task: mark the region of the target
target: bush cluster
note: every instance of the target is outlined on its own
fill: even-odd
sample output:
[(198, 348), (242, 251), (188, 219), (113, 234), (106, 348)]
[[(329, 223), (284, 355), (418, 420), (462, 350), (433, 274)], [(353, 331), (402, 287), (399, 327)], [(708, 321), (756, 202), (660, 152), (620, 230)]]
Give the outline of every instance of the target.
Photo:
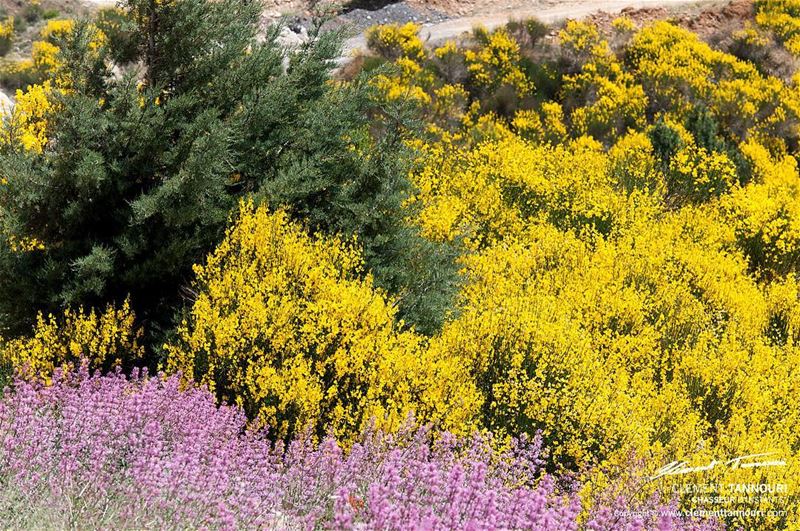
[[(639, 28), (628, 18), (616, 20), (609, 36), (588, 22), (571, 21), (553, 33), (534, 21), (474, 32), (471, 38), (428, 48), (413, 25), (373, 27), (366, 36), (374, 55), (351, 79), (333, 77), (341, 36), (314, 30), (309, 42), (292, 49), (277, 44), (278, 29), (259, 30), (260, 4), (249, 0), (130, 0), (90, 21), (50, 20), (24, 68), (30, 75), (0, 133), (0, 360), (11, 387), (0, 403), (0, 476), (20, 481), (1, 481), (0, 509), (22, 525), (45, 525), (44, 507), (72, 507), (67, 525), (212, 527), (281, 526), (468, 528), (715, 528), (716, 520), (619, 518), (611, 508), (707, 509), (681, 487), (681, 476), (651, 478), (665, 464), (676, 461), (698, 466), (751, 454), (778, 455), (785, 465), (760, 468), (716, 466), (703, 477), (710, 484), (768, 483), (788, 486), (779, 512), (769, 499), (727, 502), (725, 525), (789, 530), (800, 517), (800, 415), (795, 402), (800, 390), (800, 177), (797, 163), (800, 84), (769, 75), (750, 62), (713, 47), (689, 31), (661, 20)], [(758, 2), (759, 24), (789, 42), (791, 2)], [(124, 377), (137, 364), (164, 371), (164, 378)], [(514, 453), (521, 441), (539, 438), (545, 452)], [(85, 367), (107, 371), (116, 365), (118, 373), (89, 378)]]

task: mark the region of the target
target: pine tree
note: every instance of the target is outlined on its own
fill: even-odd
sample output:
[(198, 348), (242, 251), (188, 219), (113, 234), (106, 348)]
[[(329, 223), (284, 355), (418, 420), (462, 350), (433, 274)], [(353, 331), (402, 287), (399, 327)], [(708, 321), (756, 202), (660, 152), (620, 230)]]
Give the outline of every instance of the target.
[[(90, 38), (94, 26), (84, 21), (59, 42), (61, 67), (49, 94), (54, 111), (47, 115), (47, 140), (42, 153), (32, 152), (13, 142), (0, 146), (0, 220), (7, 245), (0, 246), (0, 321), (5, 335), (26, 333), (38, 311), (57, 313), (64, 306), (99, 307), (128, 298), (149, 332), (151, 345), (158, 345), (172, 325), (175, 312), (192, 298), (186, 287), (192, 268), (218, 243), (241, 195), (253, 194), (275, 207), (282, 206), (314, 230), (357, 237), (379, 285), (399, 296), (402, 317), (427, 331), (439, 325), (456, 280), (451, 250), (424, 241), (404, 222), (409, 154), (404, 141), (414, 123), (409, 110), (378, 103), (366, 78), (342, 86), (329, 78), (342, 39), (336, 34), (313, 31), (309, 42), (295, 51), (277, 45), (275, 28), (259, 36), (260, 3), (250, 0), (128, 0), (124, 6), (134, 28), (125, 39), (107, 39), (100, 52)], [(24, 251), (13, 242), (37, 242), (36, 249)], [(131, 61), (122, 65), (112, 62), (124, 57)]]

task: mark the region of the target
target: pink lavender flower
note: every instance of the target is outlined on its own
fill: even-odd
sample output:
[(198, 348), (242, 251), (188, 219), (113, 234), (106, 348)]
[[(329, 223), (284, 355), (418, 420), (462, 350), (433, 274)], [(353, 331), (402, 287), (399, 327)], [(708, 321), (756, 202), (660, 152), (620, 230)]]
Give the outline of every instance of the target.
[[(519, 438), (505, 452), (497, 452), (489, 434), (460, 439), (444, 433), (432, 443), (430, 432), (410, 429), (391, 435), (370, 431), (346, 453), (331, 437), (315, 445), (305, 438), (274, 446), (262, 432), (247, 431), (245, 415), (237, 407), (217, 406), (212, 395), (202, 388), (181, 389), (178, 378), (148, 378), (146, 374), (91, 376), (85, 370), (57, 376), (49, 388), (17, 380), (0, 402), (0, 521), (7, 527), (66, 527), (132, 529), (150, 528), (269, 529), (321, 528), (338, 529), (577, 529), (582, 506), (576, 495), (558, 490), (555, 481), (540, 470), (541, 440)], [(621, 518), (600, 507), (580, 527), (587, 529), (676, 529), (691, 525), (669, 517)]]

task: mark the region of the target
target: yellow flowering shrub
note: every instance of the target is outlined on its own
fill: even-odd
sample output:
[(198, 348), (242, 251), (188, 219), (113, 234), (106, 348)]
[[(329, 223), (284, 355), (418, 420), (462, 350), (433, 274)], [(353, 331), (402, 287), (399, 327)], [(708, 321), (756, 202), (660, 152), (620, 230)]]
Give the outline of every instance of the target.
[(567, 145), (533, 145), (513, 135), (493, 141), (482, 142), (474, 148), (460, 152), (449, 142), (428, 149), (429, 163), (411, 177), (419, 192), (414, 196), (420, 207), (418, 222), (427, 236), (436, 240), (452, 240), (459, 237), (471, 248), (481, 248), (501, 240), (517, 238), (527, 221), (543, 215), (561, 227), (591, 227), (608, 232), (627, 200), (616, 191), (609, 171), (607, 158), (597, 142), (584, 138)]
[(769, 327), (766, 332), (776, 343), (794, 345), (800, 340), (800, 307), (797, 303), (800, 298), (800, 286), (794, 273), (790, 273), (786, 277), (778, 279), (768, 285), (767, 290), (767, 299), (769, 310)]
[[(392, 25), (374, 26), (367, 31), (368, 45), (372, 51), (391, 61), (395, 72), (374, 76), (372, 82), (388, 101), (399, 100), (413, 102), (429, 110), (431, 120), (439, 127), (454, 129), (460, 125), (469, 102), (469, 95), (461, 84), (448, 82), (445, 70), (455, 61), (460, 61), (450, 55), (459, 55), (453, 43), (446, 44), (429, 54), (418, 36), (419, 26), (411, 23), (404, 25)], [(441, 79), (437, 72), (445, 73), (445, 80)]]
[(623, 33), (627, 33), (635, 31), (636, 25), (630, 17), (626, 15), (621, 16), (617, 17), (612, 21), (612, 26), (616, 32)]
[(427, 56), (422, 42), (417, 35), (420, 27), (412, 23), (401, 25), (390, 25), (374, 26), (368, 29), (367, 34), (368, 47), (393, 62), (396, 67), (396, 74), (382, 74), (375, 77), (373, 82), (389, 100), (411, 100), (423, 105), (430, 104), (432, 100), (429, 92), (434, 81), (431, 73), (425, 70), (420, 62)]
[(463, 75), (462, 71), (465, 65), (465, 61), (463, 52), (459, 46), (452, 40), (448, 40), (442, 45), (433, 49), (433, 53), (431, 59), (438, 72), (443, 78), (446, 83), (459, 83)]
[(511, 126), (516, 133), (525, 138), (533, 141), (539, 143), (543, 141), (544, 134), (542, 121), (538, 112), (531, 110), (525, 109), (523, 110), (518, 110), (511, 121)]
[(670, 161), (670, 173), (668, 185), (671, 193), (676, 194), (682, 198), (688, 198), (698, 201), (705, 201), (712, 197), (717, 196), (733, 188), (737, 181), (736, 168), (727, 155), (690, 144), (680, 149)]
[(32, 45), (32, 51), (31, 53), (34, 66), (42, 72), (48, 74), (53, 73), (62, 65), (58, 59), (59, 48), (50, 42), (46, 41), (35, 41)]
[(13, 235), (8, 235), (8, 243), (11, 250), (16, 253), (25, 253), (45, 249), (44, 243), (33, 237), (19, 238)]
[(749, 257), (753, 266), (769, 277), (786, 274), (797, 270), (800, 265), (800, 205), (798, 201), (800, 194), (800, 177), (796, 160), (793, 156), (772, 157), (765, 149), (753, 141), (742, 148), (754, 169), (754, 181), (725, 198), (724, 205), (730, 220), (735, 228), (740, 244)]
[(478, 48), (465, 50), (464, 55), (468, 71), (477, 86), (493, 91), (503, 86), (511, 87), (520, 96), (524, 96), (532, 92), (534, 88), (533, 83), (521, 68), (521, 59), (519, 43), (503, 28), (490, 32), (484, 28), (479, 27), (474, 30)]
[(771, 42), (769, 36), (764, 34), (764, 32), (747, 24), (743, 29), (733, 32), (731, 36), (735, 42), (752, 47), (763, 47), (768, 46)]
[(657, 162), (653, 153), (652, 143), (646, 134), (637, 132), (630, 132), (619, 139), (608, 152), (613, 178), (619, 187), (629, 193), (637, 189), (660, 193), (664, 191), (665, 187), (664, 176), (658, 171)]
[[(40, 32), (41, 40), (34, 41), (32, 45), (31, 60), (20, 61), (6, 66), (6, 71), (15, 70), (19, 73), (30, 71), (26, 76), (44, 79), (39, 83), (30, 84), (25, 90), (18, 89), (16, 95), (16, 104), (10, 120), (3, 124), (3, 132), (0, 142), (10, 143), (35, 153), (42, 153), (47, 143), (47, 116), (55, 111), (53, 102), (56, 92), (68, 92), (74, 84), (74, 73), (66, 71), (59, 56), (58, 39), (66, 38), (75, 28), (75, 21), (68, 19), (63, 20), (50, 20)], [(105, 35), (94, 26), (88, 26), (92, 36), (88, 46), (94, 53), (98, 53), (106, 41)]]
[[(447, 326), (432, 348), (442, 351), (459, 352), (469, 360), (480, 389), (485, 393), (484, 410), (489, 427), (500, 432), (515, 433), (542, 430), (556, 464), (570, 468), (624, 457), (615, 453), (619, 448), (647, 450), (654, 441), (684, 447), (699, 436), (698, 421), (688, 400), (677, 395), (671, 402), (655, 404), (654, 369), (647, 366), (651, 353), (658, 348), (659, 335), (647, 329), (644, 295), (632, 287), (624, 289), (625, 279), (615, 279), (614, 262), (621, 259), (611, 249), (596, 254), (573, 236), (545, 224), (531, 225), (518, 243), (497, 246), (468, 259), (466, 267), (470, 281), (463, 294), (463, 308), (459, 318)], [(680, 427), (676, 419), (680, 417), (694, 420)]]
[(558, 102), (548, 101), (542, 103), (539, 109), (533, 110), (524, 109), (517, 111), (511, 121), (511, 126), (518, 135), (528, 140), (538, 143), (549, 143), (556, 144), (567, 139), (568, 133), (564, 118), (563, 108)]
[(426, 52), (423, 44), (418, 35), (420, 29), (419, 25), (410, 22), (403, 25), (395, 24), (373, 26), (367, 30), (366, 37), (369, 48), (389, 59), (393, 60), (403, 57), (418, 61), (425, 58)]
[(598, 62), (604, 59), (607, 61), (613, 61), (612, 57), (608, 54), (608, 44), (601, 36), (597, 26), (593, 24), (576, 20), (568, 20), (563, 28), (559, 33), (559, 40), (565, 55), (573, 62), (579, 65), (592, 61)]
[(570, 118), (575, 135), (592, 135), (599, 140), (620, 135), (630, 128), (642, 129), (646, 123), (645, 112), (648, 101), (643, 89), (616, 59), (607, 42), (601, 38), (596, 27), (588, 23), (569, 21), (559, 35), (565, 55), (580, 69), (578, 73), (565, 75), (562, 89), (564, 101), (572, 109)]
[(6, 81), (9, 89), (13, 88), (14, 90), (27, 87), (29, 85), (41, 80), (42, 77), (36, 68), (32, 59), (28, 58), (19, 60), (9, 59), (0, 61), (0, 73)]
[(57, 19), (55, 20), (50, 20), (40, 32), (41, 40), (34, 41), (32, 45), (31, 57), (36, 68), (45, 75), (51, 77), (56, 75), (62, 66), (61, 60), (59, 58), (59, 49), (56, 44), (58, 40), (66, 38), (75, 29), (75, 21), (70, 19)]
[(411, 100), (423, 105), (431, 105), (433, 88), (435, 80), (430, 72), (424, 69), (422, 65), (411, 58), (403, 56), (397, 59), (394, 64), (397, 68), (397, 74), (393, 75), (382, 74), (375, 77), (372, 82), (381, 90), (387, 100)]
[[(661, 117), (682, 142), (664, 175), (647, 132), (630, 131), (607, 150), (590, 138), (542, 145), (542, 117), (538, 111), (517, 111), (508, 131), (470, 143), (450, 137), (422, 145), (423, 167), (411, 176), (418, 188), (416, 222), (430, 239), (463, 239), (469, 252), (461, 258), (467, 282), (461, 291), (456, 315), (430, 343), (431, 352), (462, 358), (480, 391), (484, 426), (502, 434), (541, 431), (551, 452), (550, 467), (587, 470), (585, 496), (629, 473), (631, 455), (645, 460), (653, 472), (675, 459), (698, 465), (743, 455), (774, 452), (789, 464), (756, 472), (721, 468), (708, 475), (709, 481), (784, 483), (792, 494), (799, 486), (800, 412), (788, 405), (800, 386), (797, 369), (800, 316), (800, 292), (794, 276), (771, 275), (776, 281), (761, 284), (751, 273), (752, 259), (742, 244), (748, 201), (756, 201), (779, 176), (793, 184), (798, 179), (794, 157), (773, 154), (753, 139), (738, 148), (752, 169), (754, 181), (743, 188), (736, 184), (735, 167), (726, 155), (701, 148), (672, 114)], [(681, 178), (701, 203), (673, 203), (667, 191), (668, 178)], [(792, 184), (773, 194), (782, 201), (767, 212), (793, 212), (798, 190)], [(768, 527), (778, 525), (779, 517), (765, 515), (758, 519), (734, 518), (729, 522)], [(679, 475), (648, 484), (670, 495)], [(789, 515), (797, 515), (797, 495), (786, 498)], [(779, 249), (794, 250), (800, 243), (788, 238)], [(697, 507), (687, 495), (684, 507)], [(750, 508), (735, 502), (726, 508)]]
[[(53, 85), (61, 90), (69, 90), (73, 85), (75, 72), (67, 72), (60, 57), (59, 45), (61, 41), (70, 37), (71, 33), (75, 31), (76, 25), (75, 21), (70, 19), (49, 20), (39, 33), (39, 39), (32, 42), (30, 58), (6, 62), (1, 66), (6, 76), (27, 80), (31, 83), (39, 83), (44, 80), (49, 80)], [(107, 43), (107, 37), (97, 26), (89, 24), (87, 28), (89, 35), (88, 46), (95, 59), (99, 59), (102, 49)], [(24, 87), (26, 83), (19, 83)]]
[(23, 377), (49, 381), (54, 369), (66, 366), (76, 367), (82, 360), (88, 361), (90, 368), (107, 370), (112, 366), (139, 359), (144, 354), (139, 342), (142, 332), (135, 327), (135, 318), (127, 300), (119, 308), (110, 305), (102, 312), (67, 309), (61, 318), (39, 315), (31, 336), (4, 341), (0, 347), (0, 359), (4, 365), (9, 365), (20, 372)]
[(621, 134), (629, 128), (642, 128), (646, 122), (644, 113), (647, 105), (647, 98), (642, 87), (632, 82), (632, 76), (620, 73), (620, 79), (612, 80), (606, 77), (596, 77), (588, 67), (582, 74), (566, 80), (566, 90), (583, 91), (590, 92), (593, 96), (587, 104), (574, 110), (571, 117), (576, 134), (588, 134), (600, 138)]
[(684, 118), (693, 106), (701, 102), (727, 130), (743, 139), (749, 129), (773, 135), (787, 128), (796, 131), (798, 114), (797, 95), (777, 78), (763, 76), (753, 64), (712, 48), (693, 33), (663, 21), (659, 21), (637, 33), (626, 50), (626, 60), (637, 79), (641, 82), (652, 104), (659, 110), (668, 110)]
[(796, 0), (757, 0), (755, 4), (756, 10), (756, 23), (761, 27), (773, 31), (784, 44), (787, 50), (794, 55), (800, 55), (800, 3)]
[(9, 51), (14, 38), (14, 18), (10, 16), (3, 21), (0, 21), (0, 55), (4, 55)]
[(178, 330), (178, 341), (166, 346), (168, 372), (180, 371), (241, 406), (280, 437), (287, 437), (310, 426), (317, 434), (330, 430), (346, 441), (374, 420), (379, 428), (397, 429), (411, 412), (422, 421), (459, 432), (471, 429), (480, 399), (463, 366), (450, 354), (432, 355), (422, 338), (411, 331), (401, 331), (395, 321), (393, 303), (373, 287), (371, 277), (360, 278), (361, 258), (356, 248), (338, 239), (309, 237), (282, 212), (269, 213), (266, 207), (242, 203), (237, 220), (205, 265), (195, 267), (197, 299)]
[(469, 95), (462, 85), (447, 84), (433, 90), (434, 97), (431, 111), (432, 117), (437, 123), (446, 124), (451, 124), (451, 128), (456, 128), (457, 124), (460, 124), (469, 100)]
[(555, 102), (544, 102), (541, 107), (542, 120), (542, 124), (544, 131), (545, 138), (552, 142), (564, 141), (567, 137), (567, 129), (564, 120), (564, 115), (562, 106)]
[(41, 84), (31, 85), (26, 91), (18, 90), (16, 96), (16, 103), (9, 119), (2, 123), (2, 136), (0, 142), (16, 146), (20, 146), (24, 149), (36, 153), (42, 153), (47, 143), (47, 117), (53, 110), (53, 105), (51, 101), (51, 93), (53, 89), (50, 81), (45, 81)]

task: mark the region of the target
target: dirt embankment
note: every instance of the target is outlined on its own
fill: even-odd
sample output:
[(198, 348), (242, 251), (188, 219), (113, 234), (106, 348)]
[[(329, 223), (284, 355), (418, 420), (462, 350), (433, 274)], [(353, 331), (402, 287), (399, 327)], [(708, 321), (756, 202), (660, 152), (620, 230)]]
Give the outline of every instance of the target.
[(612, 21), (621, 14), (626, 15), (641, 27), (656, 20), (668, 19), (674, 23), (696, 33), (702, 38), (706, 39), (721, 32), (730, 33), (743, 27), (745, 22), (754, 18), (754, 8), (752, 0), (732, 0), (730, 1), (715, 1), (684, 6), (683, 9), (668, 8), (663, 6), (638, 8), (628, 7), (615, 14), (601, 11), (590, 16), (589, 20), (597, 25), (602, 31), (610, 32)]
[[(86, 12), (87, 1), (81, 0), (41, 0), (38, 7), (44, 12), (50, 11), (61, 14), (70, 14)], [(31, 8), (31, 0), (0, 0), (0, 13), (7, 15), (18, 16), (22, 15)]]
[[(743, 26), (745, 20), (752, 20), (753, 0), (400, 0), (265, 0), (265, 24), (282, 17), (290, 17), (288, 40), (303, 40), (305, 28), (315, 13), (326, 13), (334, 15), (329, 24), (333, 26), (346, 26), (353, 37), (346, 42), (345, 57), (366, 47), (363, 31), (374, 24), (415, 22), (422, 25), (421, 38), (433, 42), (455, 38), (479, 24), (490, 29), (503, 25), (513, 19), (536, 18), (547, 24), (570, 18), (589, 18), (603, 28), (610, 27), (611, 21), (622, 12), (631, 18), (640, 26), (657, 19), (668, 19), (709, 39), (716, 35), (728, 34)], [(48, 9), (56, 9), (63, 13), (77, 13), (86, 8), (113, 5), (116, 0), (42, 0), (42, 6)], [(0, 10), (15, 16), (29, 4), (29, 0), (0, 0)]]
[[(492, 13), (452, 18), (433, 24), (423, 25), (420, 35), (425, 41), (438, 42), (457, 37), (479, 25), (492, 29), (503, 25), (513, 19), (520, 20), (528, 18), (535, 18), (546, 23), (554, 23), (566, 19), (593, 18), (602, 23), (609, 23), (623, 11), (636, 20), (640, 19), (644, 22), (648, 17), (677, 19), (682, 17), (687, 21), (692, 21), (705, 12), (714, 13), (726, 7), (731, 2), (716, 0), (696, 1), (677, 0), (535, 0), (517, 4), (510, 0), (517, 7), (513, 9), (502, 9)], [(365, 48), (366, 43), (363, 35), (357, 35), (346, 42), (346, 50), (351, 53)], [(491, 0), (499, 8), (510, 4), (497, 0)], [(485, 4), (489, 0), (474, 0)], [(450, 0), (429, 0), (437, 2)], [(424, 0), (407, 0), (417, 2)]]
[[(537, 18), (544, 22), (550, 23), (569, 18), (590, 18), (601, 27), (608, 26), (622, 12), (641, 25), (657, 19), (669, 19), (705, 37), (713, 34), (741, 27), (744, 20), (752, 19), (753, 0), (399, 0), (265, 0), (265, 21), (286, 17), (303, 25), (315, 14), (325, 13), (333, 16), (332, 25), (349, 27), (353, 35), (359, 34), (373, 24), (414, 22), (423, 25), (423, 37), (433, 40), (441, 40), (455, 37), (479, 24), (489, 28), (500, 26), (512, 19)], [(105, 6), (114, 4), (116, 0), (42, 0), (43, 4), (63, 7), (68, 12), (76, 12), (80, 6)], [(12, 13), (29, 0), (0, 0), (0, 6), (15, 6)], [(363, 38), (355, 37), (348, 44), (348, 49), (362, 48)]]

